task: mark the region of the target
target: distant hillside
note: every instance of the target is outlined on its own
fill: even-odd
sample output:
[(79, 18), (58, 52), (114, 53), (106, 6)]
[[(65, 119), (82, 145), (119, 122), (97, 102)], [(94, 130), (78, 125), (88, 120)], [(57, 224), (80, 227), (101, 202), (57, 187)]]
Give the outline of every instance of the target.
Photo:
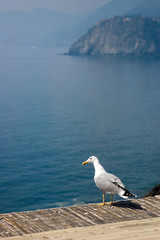
[[(17, 11), (8, 12), (4, 13), (0, 13), (0, 45), (27, 46), (37, 46), (42, 45), (46, 46), (49, 43), (45, 40), (53, 33), (62, 30), (70, 28), (74, 26), (83, 20), (83, 16), (70, 15), (49, 10), (45, 9), (35, 9), (27, 12)], [(51, 41), (56, 42), (55, 34), (54, 37)], [(57, 37), (58, 39), (58, 34)]]
[(92, 56), (97, 55), (114, 54), (125, 55), (129, 54), (138, 55), (143, 55), (147, 54), (160, 55), (160, 23), (154, 18), (145, 17), (138, 15), (140, 16), (124, 17), (114, 17), (110, 19), (105, 19), (101, 21), (94, 27), (87, 32), (87, 34), (83, 35), (77, 42), (73, 44), (69, 51), (69, 55), (90, 55)]
[(160, 0), (143, 0), (143, 1), (139, 3), (136, 7), (132, 8), (131, 10), (126, 13), (128, 14), (141, 14), (145, 16), (154, 17), (160, 17)]
[(114, 16), (136, 15), (139, 14), (146, 16), (148, 16), (157, 17), (159, 12), (160, 15), (160, 0), (113, 0), (92, 13), (88, 17), (68, 31), (63, 34), (62, 41), (68, 42), (68, 43), (72, 42), (73, 43), (74, 42), (84, 34), (85, 34), (87, 30), (96, 25), (96, 23), (104, 18), (110, 18)]
[(96, 23), (104, 18), (109, 18), (115, 16), (121, 16), (125, 14), (129, 11), (135, 7), (141, 2), (144, 0), (133, 0), (135, 1), (127, 0), (114, 0), (110, 2), (101, 7), (94, 12), (92, 13), (82, 21), (72, 28), (69, 29), (63, 33), (62, 32), (60, 33), (62, 37), (60, 41), (65, 41), (73, 43), (74, 42), (84, 34), (85, 34), (87, 30), (94, 26)]
[(114, 16), (122, 16), (134, 14), (141, 14), (145, 16), (150, 16), (155, 17), (160, 16), (160, 0), (113, 0), (106, 4), (92, 13), (78, 16), (74, 15), (70, 15), (49, 10), (45, 9), (35, 9), (31, 11), (25, 12), (16, 11), (3, 13), (0, 13), (0, 46), (6, 45), (17, 46), (53, 46), (51, 47), (60, 46), (70, 46), (79, 38), (84, 34), (91, 28), (104, 18), (110, 18)]

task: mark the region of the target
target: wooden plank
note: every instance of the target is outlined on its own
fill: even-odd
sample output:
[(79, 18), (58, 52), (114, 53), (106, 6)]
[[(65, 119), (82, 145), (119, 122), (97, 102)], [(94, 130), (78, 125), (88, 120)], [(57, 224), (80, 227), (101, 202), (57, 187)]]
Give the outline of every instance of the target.
[(26, 219), (25, 221), (25, 217), (22, 212), (21, 216), (20, 214), (12, 213), (14, 214), (6, 214), (4, 217), (8, 222), (10, 225), (14, 227), (19, 235), (26, 234), (33, 232), (34, 231), (28, 231), (29, 228), (30, 230), (30, 228), (27, 224)]
[(13, 226), (4, 219), (2, 219), (1, 222), (1, 227), (2, 231), (1, 234), (5, 236), (14, 236), (21, 235), (16, 232), (18, 231), (16, 231), (14, 226)]
[(56, 209), (51, 209), (51, 213), (54, 214), (54, 218), (55, 218), (57, 223), (56, 225), (57, 229), (66, 229), (72, 226), (71, 225), (67, 220), (67, 218), (66, 214), (64, 214), (63, 208), (58, 208)]
[(86, 223), (86, 226), (90, 226), (91, 224), (91, 222), (87, 220), (85, 220), (87, 219), (82, 217), (84, 216), (79, 215), (74, 209), (70, 208), (65, 208), (65, 211), (68, 213), (67, 216), (71, 216), (73, 219), (74, 222), (75, 220), (75, 225), (80, 227), (85, 226)]
[[(153, 199), (151, 198), (144, 198), (146, 199), (141, 199), (140, 202), (143, 206), (143, 207), (148, 214), (152, 217), (158, 217), (160, 215), (160, 211), (159, 211), (160, 209), (158, 205), (157, 204), (156, 205), (153, 197)], [(160, 201), (159, 202), (160, 204)]]
[(78, 225), (79, 227), (79, 222), (75, 220), (77, 219), (73, 216), (74, 215), (68, 214), (67, 208), (62, 208), (61, 207), (59, 216), (56, 217), (58, 217), (64, 222), (66, 227), (64, 228), (68, 228), (75, 227)]
[(131, 218), (133, 219), (131, 220), (136, 219), (141, 219), (151, 217), (143, 208), (136, 207), (136, 204), (134, 209), (132, 205), (131, 208), (129, 204), (127, 208), (127, 206), (124, 208), (119, 208), (117, 205), (115, 209), (118, 213), (120, 210), (123, 214), (123, 217), (129, 220)]
[(19, 237), (6, 238), (5, 240), (45, 240), (43, 239), (54, 240), (52, 239), (60, 240), (64, 239), (69, 240), (104, 240), (108, 239), (111, 240), (133, 240), (131, 239), (138, 240), (159, 240), (160, 238), (160, 216), (159, 218), (155, 218), (142, 220), (135, 220), (115, 223), (99, 225), (97, 225), (86, 227), (72, 228), (65, 230), (59, 230), (47, 232), (40, 233), (36, 234), (26, 235)]
[(145, 205), (147, 205), (147, 209), (152, 209), (152, 213), (153, 212), (158, 215), (160, 214), (160, 209), (157, 203), (158, 202), (153, 201), (155, 202), (151, 201), (153, 199), (147, 199), (146, 197), (145, 201)]
[(41, 210), (37, 211), (36, 219), (37, 225), (39, 220), (41, 220), (43, 225), (43, 221), (45, 221), (49, 228), (53, 230), (60, 229), (60, 227), (59, 227), (60, 225), (63, 230), (66, 226), (66, 224), (64, 227), (62, 221), (57, 219), (56, 216), (58, 213), (55, 211), (50, 211), (49, 208), (46, 212), (46, 210)]
[(160, 197), (149, 197), (142, 199), (136, 199), (132, 201), (119, 201), (115, 202), (112, 206), (104, 205), (106, 206), (101, 206), (97, 204), (86, 204), (77, 206), (65, 207), (50, 209), (22, 212), (16, 213), (0, 214), (0, 236), (1, 238), (5, 237), (35, 233), (55, 230), (62, 229), (66, 229), (78, 227), (92, 226), (97, 225), (116, 222), (145, 219), (155, 217), (160, 217)]
[(104, 215), (105, 222), (108, 223), (119, 221), (123, 221), (124, 218), (120, 212), (116, 211), (116, 209), (112, 207), (105, 207), (101, 206), (100, 208), (99, 206), (98, 213), (98, 214), (102, 214), (103, 217)]
[(73, 212), (74, 210), (75, 214), (82, 218), (85, 222), (90, 222), (90, 225), (99, 224), (100, 224), (104, 223), (104, 219), (103, 219), (92, 214), (89, 210), (90, 209), (84, 208), (81, 206), (76, 206), (76, 208), (74, 207), (70, 207), (72, 210)]

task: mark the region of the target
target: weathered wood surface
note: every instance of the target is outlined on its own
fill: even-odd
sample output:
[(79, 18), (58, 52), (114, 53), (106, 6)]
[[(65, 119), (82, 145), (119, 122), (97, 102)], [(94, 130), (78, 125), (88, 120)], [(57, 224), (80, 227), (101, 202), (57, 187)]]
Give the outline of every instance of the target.
[(151, 218), (160, 217), (160, 196), (154, 196), (156, 197), (151, 197), (129, 201), (119, 201), (115, 202), (113, 206), (104, 205), (106, 206), (100, 206), (97, 204), (87, 204), (76, 206), (58, 208), (41, 210), (22, 212), (4, 214), (0, 214), (0, 238), (3, 238), (17, 236), (21, 236), (27, 234), (37, 233), (61, 229), (66, 229), (76, 227), (83, 227), (96, 225), (110, 223), (126, 221), (131, 220), (136, 220), (147, 219)]
[(135, 220), (106, 224), (102, 224), (94, 226), (73, 228), (60, 230), (57, 230), (46, 232), (31, 234), (26, 235), (7, 238), (4, 240), (46, 240), (44, 239), (52, 240), (56, 239), (57, 240), (113, 240), (160, 240), (160, 217), (156, 218), (147, 219), (139, 220)]

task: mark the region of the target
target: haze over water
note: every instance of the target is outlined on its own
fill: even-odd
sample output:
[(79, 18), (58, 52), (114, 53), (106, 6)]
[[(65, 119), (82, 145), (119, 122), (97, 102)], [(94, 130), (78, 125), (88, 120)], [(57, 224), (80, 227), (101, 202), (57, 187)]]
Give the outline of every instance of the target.
[(0, 212), (6, 212), (28, 210), (92, 202), (100, 202), (102, 198), (101, 193), (96, 187), (93, 181), (94, 170), (92, 165), (81, 166), (83, 162), (91, 155), (97, 156), (106, 170), (117, 175), (130, 191), (141, 197), (159, 182), (160, 156), (160, 110), (159, 106), (160, 100), (160, 59), (152, 57), (120, 57), (115, 56), (95, 57), (76, 57), (56, 54), (67, 51), (65, 49), (37, 48), (1, 48), (0, 48), (0, 171)]

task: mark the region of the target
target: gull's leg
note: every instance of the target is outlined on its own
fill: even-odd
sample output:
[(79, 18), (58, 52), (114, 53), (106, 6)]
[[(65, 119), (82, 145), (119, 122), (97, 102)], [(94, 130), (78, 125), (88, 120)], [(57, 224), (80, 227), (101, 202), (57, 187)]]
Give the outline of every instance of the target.
[(110, 205), (113, 204), (113, 194), (111, 194), (111, 202), (108, 202), (106, 203)]
[(105, 193), (103, 193), (103, 205), (105, 205)]
[(106, 204), (105, 201), (105, 193), (103, 193), (103, 203), (98, 204), (104, 206)]
[(113, 204), (113, 194), (111, 194), (111, 204)]

